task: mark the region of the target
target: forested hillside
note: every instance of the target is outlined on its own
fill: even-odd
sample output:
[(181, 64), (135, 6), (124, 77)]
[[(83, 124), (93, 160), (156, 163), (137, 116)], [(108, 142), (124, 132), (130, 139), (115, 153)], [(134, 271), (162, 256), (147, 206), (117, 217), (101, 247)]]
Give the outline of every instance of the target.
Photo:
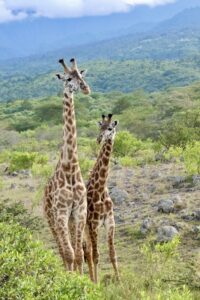
[(200, 58), (199, 54), (200, 42), (200, 17), (200, 8), (195, 8), (183, 12), (169, 20), (160, 24), (160, 26), (144, 34), (133, 34), (103, 41), (99, 43), (95, 43), (73, 47), (68, 47), (52, 52), (37, 56), (1, 62), (0, 79), (0, 101), (8, 101), (19, 99), (23, 99), (56, 95), (61, 91), (60, 85), (55, 78), (55, 74), (60, 69), (57, 62), (60, 57), (71, 57), (76, 56), (83, 67), (88, 69), (88, 81), (93, 91), (100, 92), (107, 92), (114, 91), (131, 92), (140, 89), (149, 92), (159, 91), (168, 88), (188, 85), (195, 81), (200, 80)]

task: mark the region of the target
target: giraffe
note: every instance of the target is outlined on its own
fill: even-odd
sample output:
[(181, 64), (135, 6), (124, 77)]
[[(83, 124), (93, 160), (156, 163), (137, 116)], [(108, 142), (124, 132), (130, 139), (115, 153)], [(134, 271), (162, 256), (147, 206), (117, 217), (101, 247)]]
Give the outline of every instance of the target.
[(107, 185), (107, 181), (109, 170), (109, 162), (111, 155), (116, 131), (117, 121), (112, 122), (112, 114), (109, 114), (107, 118), (102, 114), (102, 121), (99, 122), (100, 132), (97, 139), (97, 143), (103, 143), (95, 164), (91, 172), (89, 180), (87, 184), (87, 200), (88, 204), (87, 213), (87, 220), (85, 234), (86, 232), (86, 242), (84, 246), (85, 257), (88, 264), (91, 281), (98, 282), (98, 264), (99, 260), (98, 237), (99, 228), (104, 225), (106, 229), (108, 242), (110, 260), (114, 269), (116, 278), (119, 279), (119, 277), (116, 254), (114, 243), (114, 239), (115, 225), (113, 209), (113, 203), (109, 195)]
[(81, 173), (78, 159), (77, 148), (76, 123), (73, 97), (73, 93), (80, 89), (85, 94), (90, 94), (90, 89), (84, 79), (85, 71), (79, 71), (77, 65), (76, 61), (73, 57), (70, 61), (73, 67), (69, 68), (65, 63), (63, 58), (58, 61), (64, 67), (64, 74), (56, 74), (57, 78), (63, 81), (64, 85), (63, 112), (63, 118), (64, 122), (63, 131), (63, 143), (59, 160), (56, 167), (53, 175), (50, 179), (45, 188), (44, 199), (44, 212), (53, 235), (58, 246), (59, 252), (63, 260), (65, 268), (72, 272), (77, 266), (81, 275), (83, 272), (83, 253), (82, 244), (87, 212), (87, 207), (86, 188)]

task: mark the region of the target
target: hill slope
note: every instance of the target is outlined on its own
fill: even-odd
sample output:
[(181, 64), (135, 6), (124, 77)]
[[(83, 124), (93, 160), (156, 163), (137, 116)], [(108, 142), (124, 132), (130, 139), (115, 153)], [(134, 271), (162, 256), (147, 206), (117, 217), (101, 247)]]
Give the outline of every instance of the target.
[(102, 40), (118, 36), (140, 32), (147, 32), (153, 27), (155, 23), (161, 22), (172, 17), (186, 8), (189, 8), (200, 5), (198, 0), (193, 0), (189, 1), (185, 0), (180, 0), (161, 6), (150, 7), (140, 5), (135, 7), (128, 13), (120, 13), (107, 16), (91, 17), (87, 17), (71, 19), (59, 19), (35, 18), (20, 21), (0, 24), (0, 45), (2, 45), (2, 49), (0, 49), (0, 60), (10, 59), (14, 57), (27, 56), (33, 54), (40, 54), (63, 47), (70, 47)]
[(143, 34), (137, 33), (86, 45), (63, 48), (42, 55), (32, 56), (27, 58), (5, 61), (0, 63), (0, 101), (38, 97), (57, 94), (60, 90), (60, 86), (53, 76), (60, 68), (57, 63), (59, 57), (64, 57), (70, 58), (76, 56), (79, 62), (85, 67), (89, 69), (88, 76), (88, 81), (91, 85), (92, 89), (96, 91), (105, 91), (120, 90), (126, 92), (142, 89), (146, 91), (158, 91), (173, 86), (183, 86), (200, 79), (200, 57), (199, 53), (200, 43), (200, 8), (194, 8), (182, 12), (166, 22), (160, 24), (160, 27)]
[[(122, 61), (95, 61), (82, 64), (83, 69), (85, 66), (88, 70), (87, 81), (91, 86), (92, 90), (96, 92), (101, 91), (101, 92), (118, 91), (129, 92), (140, 89), (151, 92), (162, 90), (170, 87), (183, 86), (187, 85), (197, 80), (200, 80), (200, 57), (196, 57), (195, 59), (179, 60), (174, 61), (170, 60), (162, 61), (144, 60), (130, 61), (132, 60)], [(55, 73), (61, 69), (55, 61), (54, 66), (54, 72), (42, 72), (43, 68), (38, 63), (38, 68), (35, 64), (32, 68), (37, 68), (31, 73), (27, 68), (26, 72), (13, 71), (12, 76), (10, 71), (5, 72), (0, 72), (0, 101), (5, 101), (17, 99), (23, 99), (55, 95), (62, 92), (62, 83), (59, 82), (55, 76)]]

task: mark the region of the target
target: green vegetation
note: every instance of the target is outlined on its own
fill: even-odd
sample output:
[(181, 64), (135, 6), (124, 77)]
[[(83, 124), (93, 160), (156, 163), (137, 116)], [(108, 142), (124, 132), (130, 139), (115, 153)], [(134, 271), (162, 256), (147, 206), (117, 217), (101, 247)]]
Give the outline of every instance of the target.
[[(175, 87), (184, 86), (200, 79), (200, 67), (199, 58), (198, 56), (192, 59), (155, 61), (151, 59), (139, 60), (123, 59), (115, 61), (102, 60), (85, 63), (82, 66), (89, 69), (87, 80), (93, 91), (100, 92), (110, 92), (114, 91), (131, 92), (141, 89), (145, 90), (147, 92), (154, 92), (164, 90), (170, 87)], [(30, 74), (29, 70), (27, 74), (20, 74), (19, 71), (10, 76), (6, 73), (4, 77), (0, 75), (0, 102), (7, 101), (11, 101), (19, 99), (28, 99), (40, 97), (55, 96), (62, 93), (62, 84), (56, 79), (55, 74), (60, 67), (54, 64), (52, 72), (45, 73), (42, 70), (42, 74)], [(21, 118), (21, 122), (25, 128), (25, 118)], [(28, 123), (29, 128), (34, 127), (34, 123)], [(21, 128), (20, 123), (17, 123), (18, 127)]]
[[(152, 240), (143, 242), (140, 248), (141, 264), (135, 264), (133, 269), (121, 269), (121, 279), (118, 284), (110, 278), (102, 276), (101, 285), (94, 285), (85, 277), (81, 277), (76, 274), (70, 274), (65, 272), (57, 255), (52, 251), (45, 249), (44, 245), (34, 238), (34, 233), (42, 229), (41, 219), (32, 216), (20, 203), (6, 203), (0, 202), (0, 236), (1, 240), (0, 247), (0, 299), (73, 299), (98, 300), (98, 299), (134, 300), (138, 299), (143, 300), (158, 300), (162, 299), (177, 300), (186, 300), (199, 299), (193, 297), (192, 287), (194, 272), (194, 268), (188, 271), (186, 264), (182, 262), (179, 252), (181, 242), (179, 238), (174, 238), (171, 242), (162, 244), (156, 243)], [(138, 233), (129, 231), (133, 239), (144, 239), (144, 236), (138, 236)]]
[(58, 59), (63, 56), (63, 52), (69, 58), (76, 55), (84, 68), (90, 69), (89, 70), (87, 79), (94, 91), (103, 92), (119, 91), (128, 92), (136, 91), (138, 89), (143, 89), (148, 92), (152, 92), (164, 90), (170, 87), (174, 87), (185, 86), (194, 82), (200, 80), (200, 62), (199, 49), (200, 45), (199, 32), (199, 26), (186, 25), (186, 19), (189, 23), (193, 22), (191, 16), (182, 18), (182, 28), (159, 28), (155, 31), (142, 34), (140, 36), (133, 34), (91, 44), (64, 50), (63, 49), (40, 56), (36, 56), (29, 58), (18, 59), (1, 63), (0, 80), (0, 101), (35, 98), (56, 95), (62, 90), (62, 86), (55, 77), (55, 74), (60, 68), (57, 63)]
[(67, 299), (76, 300), (83, 299), (94, 300), (101, 299), (99, 290), (87, 278), (67, 273), (63, 269), (58, 259), (52, 251), (45, 249), (41, 243), (32, 239), (30, 232), (16, 223), (10, 224), (0, 222), (0, 237), (1, 241), (0, 250), (0, 298), (4, 299)]
[(110, 299), (123, 300), (121, 299), (134, 300), (139, 299), (144, 300), (151, 299), (158, 300), (162, 299), (175, 300), (190, 300), (194, 299), (192, 293), (186, 285), (179, 286), (178, 288), (174, 286), (174, 282), (181, 280), (178, 272), (182, 272), (181, 276), (187, 276), (185, 272), (184, 267), (178, 268), (179, 258), (179, 254), (178, 247), (180, 243), (179, 239), (176, 238), (169, 243), (161, 244), (155, 244), (150, 242), (145, 244), (141, 247), (142, 264), (133, 272), (127, 272), (122, 273), (122, 279), (120, 284), (116, 286), (115, 284), (110, 283), (104, 291), (105, 295), (105, 299)]
[(190, 175), (196, 174), (200, 174), (200, 142), (196, 142), (193, 144), (188, 144), (183, 154), (185, 165), (187, 170)]
[(40, 166), (44, 166), (47, 162), (48, 160), (48, 156), (46, 155), (42, 155), (38, 153), (34, 152), (28, 152), (10, 151), (6, 151), (1, 153), (0, 161), (2, 162), (6, 162), (5, 161), (9, 163), (9, 169), (11, 172), (13, 171), (25, 169), (30, 169), (36, 164)]
[[(162, 161), (180, 160), (184, 161), (188, 174), (194, 174), (199, 173), (198, 150), (198, 143), (200, 139), (200, 112), (199, 108), (200, 94), (200, 83), (188, 87), (172, 89), (163, 92), (147, 94), (143, 91), (138, 91), (128, 94), (114, 92), (106, 94), (95, 93), (90, 96), (77, 95), (75, 102), (77, 117), (77, 124), (79, 140), (79, 156), (83, 173), (86, 178), (98, 151), (98, 147), (95, 141), (98, 129), (96, 123), (102, 113), (115, 112), (115, 118), (120, 121), (119, 132), (116, 137), (113, 154), (116, 160), (123, 166), (133, 166), (154, 163), (158, 158)], [(1, 142), (1, 150), (7, 150), (1, 153), (1, 162), (6, 162), (11, 170), (31, 168), (35, 175), (48, 177), (52, 170), (48, 165), (48, 154), (50, 158), (57, 153), (61, 141), (62, 131), (62, 100), (59, 96), (25, 101), (21, 100), (0, 104), (0, 128), (2, 128)]]
[[(9, 198), (15, 188), (19, 191), (19, 196), (23, 202), (27, 195), (27, 190), (32, 188), (31, 181), (35, 182), (35, 189), (30, 200), (32, 205), (41, 202), (44, 185), (51, 174), (58, 159), (62, 138), (62, 100), (60, 96), (52, 96), (43, 98), (28, 100), (20, 100), (0, 104), (0, 127), (1, 131), (0, 162), (0, 189), (5, 203), (0, 203), (1, 239), (0, 262), (1, 266), (0, 277), (0, 299), (75, 299), (156, 300), (186, 300), (199, 299), (199, 292), (193, 288), (199, 288), (194, 279), (196, 275), (195, 263), (190, 267), (187, 262), (183, 262), (180, 252), (182, 245), (181, 240), (176, 239), (166, 244), (159, 244), (155, 242), (155, 237), (142, 235), (139, 227), (134, 227), (132, 223), (128, 231), (124, 229), (123, 234), (128, 236), (129, 243), (138, 242), (137, 246), (140, 251), (140, 261), (131, 262), (130, 267), (121, 267), (121, 282), (116, 284), (113, 280), (106, 279), (102, 270), (101, 285), (94, 287), (85, 277), (81, 278), (77, 275), (65, 274), (56, 254), (45, 249), (43, 245), (36, 240), (40, 237), (39, 229), (43, 229), (39, 219), (34, 217), (24, 209), (22, 203), (15, 203)], [(200, 174), (200, 112), (199, 108), (200, 96), (200, 83), (186, 87), (169, 89), (163, 92), (147, 93), (141, 90), (127, 94), (114, 92), (104, 94), (100, 93), (94, 93), (90, 96), (76, 95), (75, 102), (77, 120), (79, 155), (81, 167), (85, 181), (99, 150), (96, 140), (98, 129), (97, 123), (102, 113), (114, 113), (115, 119), (119, 121), (112, 158), (114, 162), (126, 167), (143, 166), (147, 164), (155, 164), (170, 163), (179, 165), (184, 168), (184, 175), (190, 176)], [(25, 183), (20, 181), (21, 172), (16, 186), (12, 186), (15, 178), (6, 173), (30, 168), (32, 175)]]

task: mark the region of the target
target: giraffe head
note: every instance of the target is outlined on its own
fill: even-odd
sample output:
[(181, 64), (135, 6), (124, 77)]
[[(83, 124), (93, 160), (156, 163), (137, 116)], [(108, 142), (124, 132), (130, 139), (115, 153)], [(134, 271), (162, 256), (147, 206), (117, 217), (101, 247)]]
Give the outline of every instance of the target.
[(112, 114), (108, 114), (108, 116), (102, 115), (102, 120), (98, 122), (100, 130), (99, 134), (97, 138), (97, 142), (100, 144), (102, 142), (107, 142), (109, 139), (112, 143), (113, 142), (116, 134), (116, 127), (118, 123), (118, 121), (112, 121)]
[(72, 58), (70, 61), (72, 65), (70, 69), (66, 64), (65, 65), (64, 59), (60, 59), (59, 62), (63, 67), (64, 69), (64, 74), (56, 74), (57, 77), (64, 82), (64, 86), (65, 90), (71, 93), (78, 91), (80, 89), (84, 94), (88, 94), (90, 93), (90, 89), (86, 82), (85, 82), (84, 78), (86, 74), (86, 71), (84, 70), (79, 71), (75, 58)]

